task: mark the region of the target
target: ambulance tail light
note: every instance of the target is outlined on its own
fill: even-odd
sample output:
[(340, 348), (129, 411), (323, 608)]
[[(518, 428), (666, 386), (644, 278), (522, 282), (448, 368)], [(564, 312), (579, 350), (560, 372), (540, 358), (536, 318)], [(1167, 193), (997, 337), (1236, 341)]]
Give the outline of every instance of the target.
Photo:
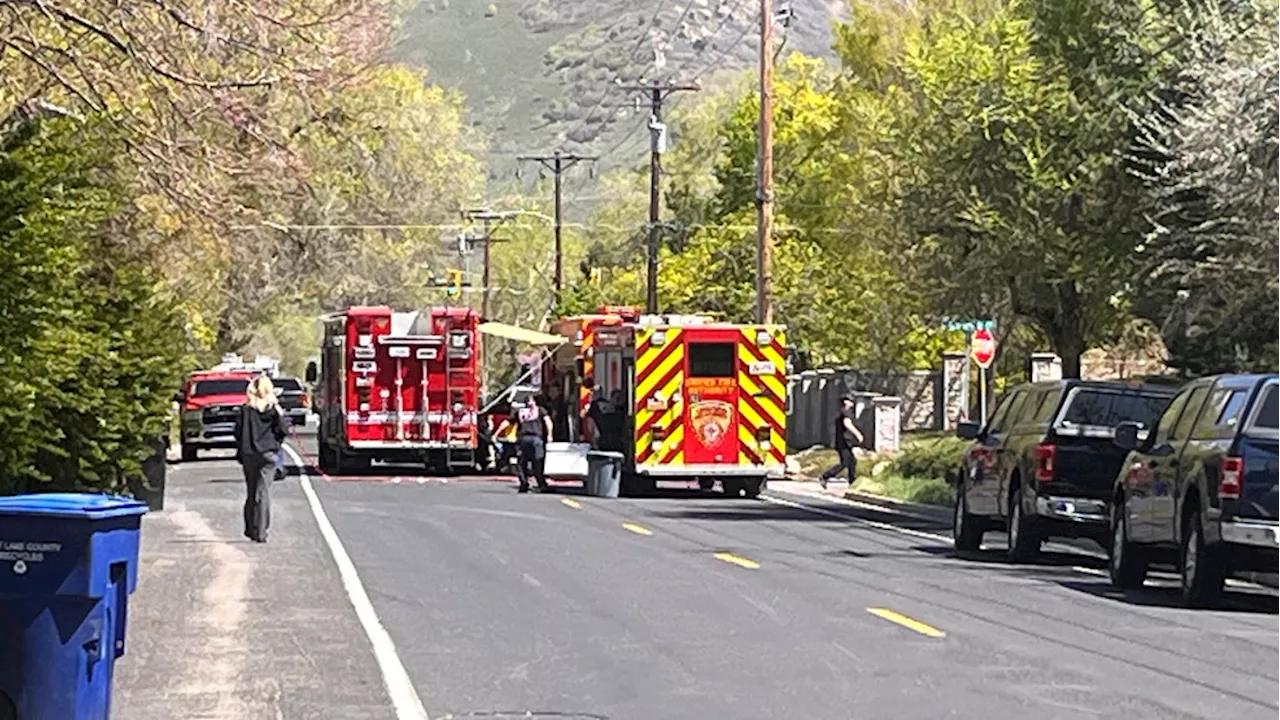
[(763, 450), (767, 450), (771, 444), (771, 430), (768, 426), (757, 428), (755, 434), (758, 447)]
[(661, 449), (666, 438), (666, 429), (660, 426), (656, 426), (650, 430), (651, 442), (651, 447), (654, 451)]

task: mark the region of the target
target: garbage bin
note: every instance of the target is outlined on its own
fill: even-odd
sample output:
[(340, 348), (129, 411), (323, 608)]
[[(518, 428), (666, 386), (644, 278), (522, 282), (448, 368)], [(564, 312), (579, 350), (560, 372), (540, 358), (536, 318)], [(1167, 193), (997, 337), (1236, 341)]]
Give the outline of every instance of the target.
[[(166, 455), (169, 441), (164, 437), (156, 437), (152, 443), (153, 453), (141, 463), (141, 473), (128, 479), (128, 490), (134, 498), (146, 502), (151, 511), (163, 511), (166, 480)], [(3, 715), (0, 715), (0, 720), (4, 720)]]
[(587, 453), (588, 469), (586, 480), (586, 489), (589, 496), (615, 498), (619, 495), (623, 457), (623, 453), (603, 451), (591, 451)]
[(136, 585), (141, 516), (148, 510), (145, 503), (128, 498), (104, 495), (62, 493), (0, 497), (0, 719), (10, 710), (21, 720), (108, 720), (114, 663), (124, 652), (128, 596)]

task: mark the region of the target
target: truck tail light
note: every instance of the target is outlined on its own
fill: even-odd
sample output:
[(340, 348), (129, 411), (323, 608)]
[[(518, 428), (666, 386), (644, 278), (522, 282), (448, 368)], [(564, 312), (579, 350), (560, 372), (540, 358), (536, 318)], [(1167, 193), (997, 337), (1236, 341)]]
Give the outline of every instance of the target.
[(661, 449), (662, 446), (666, 437), (666, 431), (664, 427), (655, 426), (650, 430), (651, 440), (651, 447), (654, 451)]
[(1221, 499), (1236, 499), (1240, 498), (1244, 467), (1243, 458), (1237, 457), (1227, 457), (1222, 460), (1220, 467), (1218, 494)]
[(311, 399), (309, 394), (304, 393), (301, 399), (301, 403), (303, 408), (311, 408)]
[(1054, 464), (1056, 448), (1053, 444), (1043, 443), (1036, 447), (1034, 452), (1035, 464), (1035, 477), (1036, 481), (1041, 483), (1050, 482), (1054, 479)]

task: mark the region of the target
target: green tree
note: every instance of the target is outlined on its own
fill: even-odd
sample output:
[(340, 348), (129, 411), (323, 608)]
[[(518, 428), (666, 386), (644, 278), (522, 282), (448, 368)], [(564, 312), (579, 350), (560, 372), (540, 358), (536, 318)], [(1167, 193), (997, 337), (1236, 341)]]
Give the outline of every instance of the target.
[(66, 119), (26, 123), (0, 139), (0, 333), (7, 339), (0, 351), (0, 494), (33, 490), (124, 489), (129, 478), (138, 474), (141, 460), (154, 451), (151, 442), (167, 432), (168, 400), (185, 360), (181, 320), (160, 276), (124, 242), (138, 216), (126, 205), (126, 193), (112, 169), (120, 138), (100, 118), (81, 123)]

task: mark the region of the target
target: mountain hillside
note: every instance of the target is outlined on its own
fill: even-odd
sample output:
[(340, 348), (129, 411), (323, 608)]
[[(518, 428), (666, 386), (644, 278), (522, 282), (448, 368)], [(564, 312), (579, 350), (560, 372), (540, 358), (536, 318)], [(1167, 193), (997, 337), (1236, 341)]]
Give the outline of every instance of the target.
[[(706, 82), (722, 71), (755, 67), (758, 50), (758, 4), (752, 0), (495, 0), (421, 0), (406, 18), (396, 53), (398, 59), (429, 68), (435, 83), (460, 88), (467, 96), (474, 124), (491, 138), (492, 165), (497, 173), (513, 167), (515, 154), (548, 151), (558, 146), (568, 150), (601, 154), (605, 167), (634, 162), (643, 155), (648, 108), (636, 108), (644, 94), (626, 91), (618, 86), (644, 78)], [(789, 28), (777, 27), (788, 48), (816, 55), (830, 54), (832, 20), (845, 14), (842, 0), (793, 0), (794, 19)]]

